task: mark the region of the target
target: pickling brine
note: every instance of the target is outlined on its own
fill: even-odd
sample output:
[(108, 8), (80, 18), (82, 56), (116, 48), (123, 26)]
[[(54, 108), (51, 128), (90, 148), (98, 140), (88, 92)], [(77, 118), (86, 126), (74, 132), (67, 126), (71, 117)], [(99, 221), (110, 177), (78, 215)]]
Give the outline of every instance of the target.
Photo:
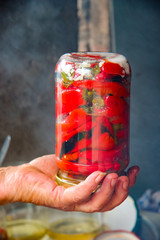
[(129, 124), (130, 102), (130, 87), (131, 71), (130, 66), (127, 60), (123, 55), (113, 53), (92, 52), (88, 53), (72, 53), (64, 54), (59, 60), (56, 66), (56, 159), (59, 170), (57, 177), (59, 183), (67, 186), (78, 183), (86, 178), (91, 173), (98, 170), (108, 173), (115, 172), (120, 175), (129, 164)]

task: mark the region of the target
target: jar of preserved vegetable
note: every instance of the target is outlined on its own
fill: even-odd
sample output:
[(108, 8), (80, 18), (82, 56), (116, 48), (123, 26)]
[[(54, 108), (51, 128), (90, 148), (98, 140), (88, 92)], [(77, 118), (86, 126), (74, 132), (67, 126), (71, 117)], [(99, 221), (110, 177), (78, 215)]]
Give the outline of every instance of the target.
[(129, 119), (130, 83), (131, 71), (130, 66), (126, 58), (122, 55), (113, 53), (97, 52), (91, 52), (87, 53), (69, 53), (62, 55), (56, 66), (56, 159), (59, 170), (57, 177), (57, 183), (68, 186), (76, 184), (85, 179), (88, 175), (97, 170), (108, 173), (115, 172), (120, 175), (128, 165), (129, 161)]

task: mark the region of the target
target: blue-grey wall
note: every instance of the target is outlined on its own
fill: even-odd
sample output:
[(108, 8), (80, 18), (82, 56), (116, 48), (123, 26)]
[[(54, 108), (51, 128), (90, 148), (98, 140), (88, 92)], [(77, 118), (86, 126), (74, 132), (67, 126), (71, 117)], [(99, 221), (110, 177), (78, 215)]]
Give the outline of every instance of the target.
[(114, 0), (115, 27), (116, 43), (116, 51), (125, 55), (126, 55), (130, 62), (132, 69), (131, 109), (131, 123), (130, 127), (131, 131), (130, 145), (131, 149), (130, 153), (131, 159), (131, 165), (138, 164), (141, 169), (136, 185), (131, 192), (135, 197), (139, 197), (146, 189), (150, 188), (154, 190), (160, 190), (160, 112), (160, 1), (144, 0), (140, 1), (136, 0)]
[(55, 101), (54, 96), (54, 70), (56, 62), (60, 56), (66, 52), (77, 51), (78, 28), (77, 7), (77, 1), (73, 0), (13, 0), (0, 1), (0, 148), (8, 133), (12, 138), (11, 143), (4, 165), (15, 164), (29, 161), (34, 158), (44, 154), (54, 153), (54, 105)]

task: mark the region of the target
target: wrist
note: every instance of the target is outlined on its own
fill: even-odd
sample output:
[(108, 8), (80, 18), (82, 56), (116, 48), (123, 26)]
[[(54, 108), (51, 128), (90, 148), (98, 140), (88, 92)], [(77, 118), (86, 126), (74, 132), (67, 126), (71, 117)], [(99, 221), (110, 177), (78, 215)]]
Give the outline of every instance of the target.
[(15, 189), (14, 178), (13, 173), (15, 172), (15, 168), (17, 167), (3, 167), (1, 168), (0, 169), (0, 205), (6, 204), (9, 203), (14, 202), (13, 192)]
[(0, 168), (0, 205), (4, 204), (8, 202), (8, 196), (6, 186), (5, 187), (6, 183), (5, 185), (6, 177), (7, 167), (4, 167)]

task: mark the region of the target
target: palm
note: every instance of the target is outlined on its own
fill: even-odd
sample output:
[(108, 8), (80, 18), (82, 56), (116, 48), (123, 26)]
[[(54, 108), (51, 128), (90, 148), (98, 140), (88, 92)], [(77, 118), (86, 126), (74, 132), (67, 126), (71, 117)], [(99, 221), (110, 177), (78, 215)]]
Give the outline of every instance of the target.
[[(87, 212), (104, 211), (110, 210), (120, 204), (128, 195), (128, 189), (135, 183), (135, 179), (138, 172), (138, 167), (132, 167), (128, 172), (128, 176), (123, 176), (119, 177), (114, 173), (107, 175), (105, 179), (103, 174), (97, 171), (93, 173), (84, 181), (76, 186), (65, 189), (64, 187), (58, 186), (55, 180), (55, 176), (58, 169), (56, 164), (54, 155), (48, 155), (36, 159), (27, 164), (22, 165), (17, 167), (13, 167), (9, 168), (7, 173), (8, 175), (8, 182), (7, 184), (10, 197), (9, 201), (16, 201), (31, 202), (38, 205), (42, 205), (68, 211), (74, 210)], [(100, 182), (104, 178), (103, 182), (103, 183), (100, 189), (93, 194), (92, 193), (97, 187)], [(11, 185), (10, 180), (13, 180)]]

